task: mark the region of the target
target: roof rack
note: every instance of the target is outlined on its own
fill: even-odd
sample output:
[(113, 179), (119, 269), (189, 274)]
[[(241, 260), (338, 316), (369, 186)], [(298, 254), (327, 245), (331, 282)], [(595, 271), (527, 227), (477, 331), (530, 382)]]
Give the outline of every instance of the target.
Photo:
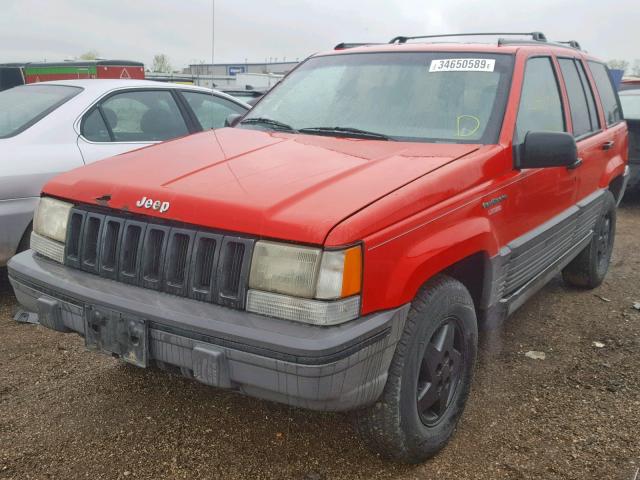
[(399, 44), (403, 44), (410, 40), (420, 39), (467, 36), (530, 36), (535, 42), (547, 42), (546, 36), (541, 32), (496, 32), (490, 33), (485, 32), (481, 33), (462, 33), (450, 34), (434, 35), (412, 36), (398, 36), (393, 38), (389, 43), (392, 44), (398, 43)]
[(544, 33), (537, 31), (532, 32), (494, 32), (472, 33), (463, 33), (434, 35), (412, 36), (396, 36), (388, 43), (393, 44), (405, 44), (408, 40), (454, 37), (481, 36), (520, 36), (531, 37), (531, 39), (512, 39), (498, 38), (498, 46), (507, 45), (529, 45), (543, 43), (549, 45), (563, 46), (573, 48), (578, 50), (582, 50), (580, 45), (576, 40), (562, 41), (549, 41)]

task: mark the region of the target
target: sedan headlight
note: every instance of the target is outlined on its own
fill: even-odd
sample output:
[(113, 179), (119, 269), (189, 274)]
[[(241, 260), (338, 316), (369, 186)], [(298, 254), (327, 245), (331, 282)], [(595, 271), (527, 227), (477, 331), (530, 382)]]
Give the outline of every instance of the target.
[(339, 250), (326, 251), (316, 248), (265, 241), (260, 241), (255, 244), (249, 282), (250, 289), (247, 300), (247, 310), (267, 315), (314, 324), (327, 325), (341, 323), (357, 317), (359, 313), (362, 270), (362, 255), (360, 246)]
[(72, 204), (48, 197), (42, 197), (35, 211), (33, 225), (33, 231), (31, 239), (31, 248), (41, 254), (62, 263), (64, 259), (64, 245), (70, 211), (74, 204)]

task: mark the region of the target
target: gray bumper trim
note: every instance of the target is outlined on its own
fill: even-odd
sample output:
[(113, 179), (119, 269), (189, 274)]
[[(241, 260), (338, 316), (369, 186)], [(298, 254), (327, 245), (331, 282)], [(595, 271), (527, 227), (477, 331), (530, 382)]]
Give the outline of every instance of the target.
[(237, 389), (249, 395), (316, 410), (349, 410), (373, 403), (381, 393), (387, 378), (387, 371), (403, 329), (409, 305), (368, 316), (335, 327), (317, 327), (262, 316), (148, 290), (108, 280), (63, 266), (41, 258), (28, 251), (14, 257), (9, 264), (10, 279), (20, 303), (28, 310), (41, 312), (41, 324), (59, 331), (72, 331), (85, 335), (84, 307), (91, 305), (146, 319), (149, 325), (149, 358), (161, 365), (174, 365), (185, 375), (214, 386)]

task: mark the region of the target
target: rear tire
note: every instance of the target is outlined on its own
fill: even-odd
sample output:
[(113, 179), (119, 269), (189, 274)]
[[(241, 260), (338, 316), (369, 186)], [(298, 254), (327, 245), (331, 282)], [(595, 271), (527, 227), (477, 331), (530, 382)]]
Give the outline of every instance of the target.
[(565, 282), (573, 286), (586, 289), (592, 289), (601, 285), (608, 271), (615, 238), (616, 220), (616, 202), (612, 193), (607, 191), (603, 202), (602, 213), (596, 222), (592, 239), (585, 249), (561, 272)]
[(355, 416), (356, 428), (369, 448), (385, 457), (407, 463), (419, 463), (433, 456), (446, 445), (452, 435), (463, 412), (471, 384), (477, 352), (477, 323), (474, 305), (470, 294), (463, 284), (447, 276), (439, 276), (427, 283), (417, 295), (412, 304), (401, 339), (397, 346), (389, 371), (384, 391), (377, 403), (365, 410), (357, 412)]

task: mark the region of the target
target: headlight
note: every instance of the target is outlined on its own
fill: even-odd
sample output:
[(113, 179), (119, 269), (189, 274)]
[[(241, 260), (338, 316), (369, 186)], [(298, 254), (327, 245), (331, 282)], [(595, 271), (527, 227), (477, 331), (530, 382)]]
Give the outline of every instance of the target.
[(38, 234), (42, 236), (48, 237), (59, 242), (64, 242), (66, 237), (67, 225), (72, 204), (54, 199), (49, 197), (42, 197), (35, 211), (33, 226), (33, 230)]
[(318, 248), (291, 245), (266, 241), (260, 241), (255, 244), (249, 282), (250, 291), (247, 300), (247, 310), (267, 315), (310, 323), (325, 325), (340, 323), (357, 317), (359, 312), (362, 270), (362, 255), (360, 246), (334, 251), (324, 251)]
[(255, 245), (251, 268), (249, 284), (250, 288), (259, 290), (292, 295), (297, 297), (314, 298), (316, 280), (322, 253), (320, 249), (296, 246), (264, 241), (258, 241)]
[(64, 251), (67, 225), (72, 204), (47, 197), (41, 198), (34, 215), (33, 230), (31, 237), (31, 248), (42, 255), (48, 257), (61, 263), (64, 261)]

